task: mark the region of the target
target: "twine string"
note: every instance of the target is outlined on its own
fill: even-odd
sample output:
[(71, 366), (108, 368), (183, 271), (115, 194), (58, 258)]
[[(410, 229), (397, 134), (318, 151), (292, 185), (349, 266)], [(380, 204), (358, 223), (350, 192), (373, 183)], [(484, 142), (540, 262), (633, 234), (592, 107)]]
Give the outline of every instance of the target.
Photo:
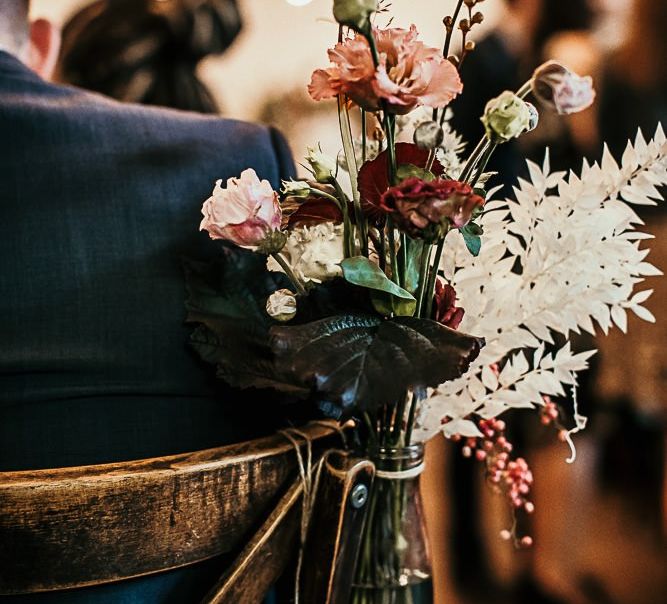
[[(289, 440), (293, 446), (296, 454), (298, 467), (303, 491), (300, 530), (300, 541), (295, 578), (295, 591), (294, 604), (299, 604), (300, 586), (300, 579), (303, 562), (305, 543), (319, 485), (323, 463), (327, 453), (321, 456), (313, 468), (312, 437), (294, 427), (278, 431)], [(302, 439), (305, 444), (306, 452), (305, 461), (301, 449), (301, 445), (298, 438)], [(327, 427), (333, 427), (327, 422)], [(312, 422), (316, 424), (325, 422)]]

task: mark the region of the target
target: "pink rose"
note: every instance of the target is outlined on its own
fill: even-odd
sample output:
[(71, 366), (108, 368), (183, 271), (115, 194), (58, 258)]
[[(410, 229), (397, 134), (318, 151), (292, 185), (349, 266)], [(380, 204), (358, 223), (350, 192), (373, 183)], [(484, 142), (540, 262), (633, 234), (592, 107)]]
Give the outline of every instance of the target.
[(462, 91), (462, 84), (456, 69), (437, 49), (428, 47), (417, 39), (417, 29), (413, 26), (408, 30), (393, 28), (373, 31), (379, 56), (379, 66), (375, 68), (369, 44), (360, 33), (338, 44), (328, 53), (333, 66), (325, 70), (315, 70), (308, 89), (313, 100), (321, 100), (344, 94), (365, 110), (375, 111), (381, 108), (384, 100), (389, 112), (396, 114), (406, 114), (419, 105), (424, 105), (435, 108), (445, 106)]
[(535, 70), (531, 83), (533, 93), (542, 103), (555, 110), (560, 114), (570, 114), (579, 112), (591, 106), (595, 98), (595, 92), (591, 76), (581, 77), (556, 61), (548, 61)]
[(397, 226), (411, 236), (434, 240), (445, 235), (450, 228), (460, 228), (468, 224), (476, 207), (483, 207), (484, 199), (480, 196), (475, 194), (469, 184), (453, 180), (437, 179), (429, 182), (416, 177), (410, 177), (394, 187), (388, 188), (381, 197), (380, 206), (385, 212), (390, 213)]
[(229, 178), (225, 189), (221, 187), (221, 180), (217, 181), (211, 197), (204, 202), (202, 209), (203, 219), (200, 225), (200, 230), (206, 230), (212, 239), (224, 239), (246, 249), (256, 250), (267, 238), (280, 229), (282, 214), (277, 194), (267, 180), (260, 180), (253, 169), (245, 169), (239, 178)]

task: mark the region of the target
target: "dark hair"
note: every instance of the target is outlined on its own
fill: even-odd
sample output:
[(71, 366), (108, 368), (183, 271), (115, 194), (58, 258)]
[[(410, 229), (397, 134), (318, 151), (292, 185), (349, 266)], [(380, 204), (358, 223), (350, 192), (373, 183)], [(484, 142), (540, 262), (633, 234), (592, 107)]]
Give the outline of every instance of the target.
[(536, 30), (532, 47), (539, 50), (555, 34), (566, 31), (586, 31), (591, 29), (594, 19), (594, 12), (590, 4), (590, 0), (543, 0), (543, 6), (540, 21)]
[(125, 101), (210, 113), (218, 112), (215, 100), (196, 74), (196, 66), (205, 56), (225, 52), (241, 30), (241, 17), (235, 0), (102, 0), (94, 3), (76, 14), (63, 28), (63, 44), (60, 58), (59, 75), (63, 81)]
[(19, 49), (24, 45), (28, 38), (28, 26), (29, 0), (3, 0), (0, 4), (0, 40), (7, 40), (13, 48)]

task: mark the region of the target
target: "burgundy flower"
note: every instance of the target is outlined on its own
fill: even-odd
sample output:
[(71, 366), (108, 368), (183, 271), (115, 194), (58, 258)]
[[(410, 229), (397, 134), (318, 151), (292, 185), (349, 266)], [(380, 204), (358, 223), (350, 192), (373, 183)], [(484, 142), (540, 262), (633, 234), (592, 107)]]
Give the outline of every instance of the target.
[[(389, 187), (388, 164), (387, 151), (385, 150), (374, 159), (364, 163), (359, 172), (358, 187), (361, 197), (361, 201), (364, 212), (371, 220), (380, 221), (384, 218), (385, 213), (380, 207), (380, 202), (382, 195)], [(408, 165), (413, 165), (419, 168), (425, 168), (429, 159), (429, 150), (421, 149), (416, 144), (400, 142), (395, 145), (397, 166)], [(440, 176), (445, 172), (442, 166), (436, 159), (429, 170), (436, 176)]]
[(454, 329), (458, 329), (465, 312), (463, 308), (459, 308), (455, 306), (456, 298), (456, 291), (450, 284), (443, 284), (442, 280), (438, 279), (435, 286), (434, 303), (433, 308), (432, 319), (447, 327)]
[(444, 235), (451, 227), (460, 228), (468, 224), (475, 208), (483, 206), (485, 200), (474, 193), (470, 185), (454, 180), (436, 179), (432, 181), (426, 181), (416, 177), (412, 177), (385, 191), (380, 200), (380, 208), (392, 216), (397, 226), (411, 236), (432, 241)]

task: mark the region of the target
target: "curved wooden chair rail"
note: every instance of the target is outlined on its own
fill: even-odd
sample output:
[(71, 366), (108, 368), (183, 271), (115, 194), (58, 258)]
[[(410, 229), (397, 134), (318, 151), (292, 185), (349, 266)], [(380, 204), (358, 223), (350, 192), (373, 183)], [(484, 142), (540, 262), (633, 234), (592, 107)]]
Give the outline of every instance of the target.
[[(279, 434), (266, 438), (198, 452), (130, 462), (49, 470), (0, 473), (0, 595), (18, 594), (95, 585), (150, 574), (187, 565), (225, 553), (242, 552), (207, 598), (206, 602), (259, 602), (270, 585), (282, 572), (288, 560), (285, 552), (296, 544), (302, 488), (293, 444)], [(328, 509), (317, 513), (312, 526), (321, 533), (309, 563), (322, 556), (318, 578), (303, 581), (310, 593), (323, 593), (306, 602), (344, 601), (333, 598), (332, 577), (354, 562), (340, 557), (340, 535), (344, 524), (358, 528), (364, 517), (346, 503), (352, 483), (361, 481), (369, 485), (375, 471), (371, 463), (338, 454), (328, 457), (320, 491), (329, 489)], [(341, 442), (333, 429), (321, 424), (312, 424), (303, 429), (311, 437), (316, 453)], [(264, 559), (266, 568), (261, 578), (243, 572), (249, 563)]]

